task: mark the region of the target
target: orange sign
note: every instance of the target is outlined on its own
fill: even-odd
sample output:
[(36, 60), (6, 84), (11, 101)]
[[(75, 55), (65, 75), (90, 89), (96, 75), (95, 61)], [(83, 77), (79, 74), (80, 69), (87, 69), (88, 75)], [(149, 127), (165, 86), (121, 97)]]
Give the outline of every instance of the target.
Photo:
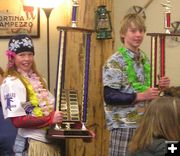
[[(23, 0), (5, 0), (7, 1), (0, 0), (0, 34), (0, 38), (3, 38), (12, 36), (16, 34), (20, 34), (25, 33), (33, 37), (39, 37), (39, 9), (32, 6), (29, 6), (21, 1)], [(4, 4), (1, 5), (1, 2), (2, 3)]]

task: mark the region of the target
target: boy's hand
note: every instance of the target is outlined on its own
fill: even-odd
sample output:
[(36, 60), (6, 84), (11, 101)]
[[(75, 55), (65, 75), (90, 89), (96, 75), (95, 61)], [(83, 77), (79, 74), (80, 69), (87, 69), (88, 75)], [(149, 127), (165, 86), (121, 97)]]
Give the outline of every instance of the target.
[(158, 97), (158, 96), (160, 92), (158, 88), (149, 88), (143, 92), (139, 93), (137, 93), (136, 101), (138, 102), (141, 101), (152, 100)]
[(167, 77), (161, 77), (159, 81), (159, 86), (160, 90), (163, 90), (169, 87), (170, 83), (170, 79)]

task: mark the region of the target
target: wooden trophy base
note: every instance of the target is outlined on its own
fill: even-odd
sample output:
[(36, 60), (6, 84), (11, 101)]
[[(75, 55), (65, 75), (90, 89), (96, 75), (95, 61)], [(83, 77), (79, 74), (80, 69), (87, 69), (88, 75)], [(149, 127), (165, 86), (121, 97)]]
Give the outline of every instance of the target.
[(72, 138), (92, 138), (92, 136), (88, 129), (87, 130), (85, 126), (81, 124), (81, 125), (83, 126), (79, 126), (80, 124), (81, 123), (75, 123), (72, 125), (71, 123), (71, 126), (67, 128), (67, 126), (65, 129), (64, 125), (66, 124), (63, 123), (60, 128), (57, 124), (56, 126), (49, 129), (47, 133), (47, 138), (50, 139), (57, 139)]

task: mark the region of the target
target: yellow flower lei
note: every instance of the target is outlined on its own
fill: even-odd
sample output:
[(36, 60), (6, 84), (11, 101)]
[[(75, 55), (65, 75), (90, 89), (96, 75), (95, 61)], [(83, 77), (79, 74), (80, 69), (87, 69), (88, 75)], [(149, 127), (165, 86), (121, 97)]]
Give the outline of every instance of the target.
[(20, 77), (23, 79), (23, 80), (26, 86), (27, 91), (28, 93), (28, 97), (31, 104), (31, 105), (35, 106), (34, 107), (33, 111), (32, 111), (34, 115), (38, 117), (43, 116), (43, 113), (40, 107), (39, 106), (39, 101), (33, 88), (33, 87), (27, 79), (23, 76)]

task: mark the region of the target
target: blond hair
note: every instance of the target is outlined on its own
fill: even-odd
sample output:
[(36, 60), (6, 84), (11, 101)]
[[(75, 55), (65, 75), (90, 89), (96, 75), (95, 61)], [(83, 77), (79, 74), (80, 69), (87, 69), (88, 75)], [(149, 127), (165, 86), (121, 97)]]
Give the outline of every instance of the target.
[[(7, 68), (7, 69), (4, 74), (4, 77), (6, 77), (10, 75), (11, 76), (13, 76), (19, 78), (26, 88), (26, 83), (24, 81), (21, 77), (20, 73), (18, 73), (15, 64), (14, 66)], [(35, 73), (40, 77), (40, 80), (43, 86), (43, 88), (46, 88), (47, 90), (47, 86), (46, 83), (43, 78), (39, 73), (37, 70), (35, 62), (33, 62), (32, 69), (34, 72)], [(27, 91), (27, 88), (26, 89)]]
[(124, 17), (121, 22), (120, 25), (120, 38), (122, 43), (124, 43), (124, 37), (121, 35), (125, 35), (129, 27), (131, 27), (132, 22), (140, 31), (146, 32), (146, 28), (144, 19), (139, 15), (134, 13), (130, 13), (132, 14), (128, 14), (125, 16)]
[(133, 153), (139, 150), (143, 150), (144, 149), (153, 143), (153, 138), (162, 138), (168, 140), (180, 140), (180, 99), (177, 97), (163, 96), (165, 97), (159, 97), (151, 102), (149, 103), (143, 116), (141, 122), (134, 135), (129, 145), (129, 150), (132, 154)]
[(4, 71), (3, 70), (0, 66), (0, 75), (3, 76)]
[(3, 76), (4, 72), (2, 68), (0, 66), (0, 86), (3, 80)]

